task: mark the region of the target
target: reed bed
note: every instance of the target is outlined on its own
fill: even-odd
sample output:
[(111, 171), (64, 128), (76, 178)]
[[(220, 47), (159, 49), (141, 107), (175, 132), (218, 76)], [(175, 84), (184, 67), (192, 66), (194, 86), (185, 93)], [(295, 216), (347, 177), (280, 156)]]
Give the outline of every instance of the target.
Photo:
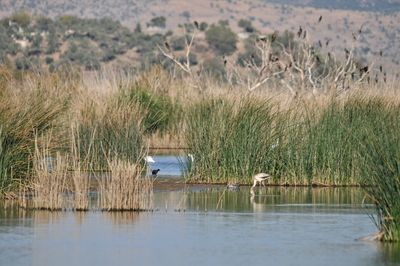
[(143, 169), (143, 165), (139, 163), (133, 164), (129, 162), (117, 159), (109, 160), (109, 166), (110, 172), (98, 178), (99, 188), (99, 206), (101, 210), (110, 211), (139, 211), (150, 210), (152, 207), (152, 196), (153, 184), (151, 179), (146, 176), (142, 176)]
[(368, 134), (377, 134), (377, 123), (385, 118), (390, 113), (386, 108), (388, 102), (383, 98), (354, 95), (342, 100), (332, 99), (322, 107), (299, 102), (294, 106), (284, 110), (280, 109), (271, 101), (261, 101), (257, 99), (214, 99), (193, 106), (188, 113), (186, 142), (189, 148), (188, 153), (194, 154), (195, 162), (189, 167), (188, 176), (189, 180), (197, 182), (223, 183), (237, 180), (241, 183), (250, 183), (252, 174), (259, 172), (268, 172), (273, 175), (273, 184), (286, 185), (307, 185), (330, 186), (360, 185), (366, 178), (362, 173), (365, 166), (361, 150), (362, 144)]
[(381, 240), (386, 241), (400, 241), (400, 148), (400, 109), (398, 105), (387, 105), (385, 115), (375, 122), (375, 127), (367, 131), (365, 140), (363, 141), (362, 150), (364, 157), (364, 178), (363, 187), (375, 205), (377, 210), (377, 215), (372, 217), (380, 231)]
[(243, 177), (248, 177), (255, 172), (261, 171), (263, 166), (263, 161), (267, 159), (269, 147), (275, 142), (272, 129), (272, 122), (274, 115), (270, 103), (253, 102), (251, 99), (240, 101), (217, 98), (194, 105), (188, 112), (187, 121), (187, 129), (186, 142), (189, 148), (189, 153), (193, 154), (195, 160), (189, 170), (189, 174), (192, 180), (199, 182), (214, 182), (221, 183), (226, 182), (232, 178), (238, 178), (243, 181)]
[(67, 191), (68, 158), (63, 157), (58, 153), (54, 156), (51, 155), (47, 146), (41, 148), (37, 146), (36, 147), (34, 166), (34, 177), (31, 185), (33, 194), (33, 209), (49, 210), (52, 211), (61, 210), (65, 208), (65, 195)]
[(11, 76), (3, 85), (0, 95), (0, 193), (15, 189), (21, 179), (28, 182), (33, 166), (33, 154), (35, 154), (35, 135), (45, 135), (51, 131), (54, 137), (53, 146), (61, 148), (64, 144), (64, 139), (61, 128), (62, 119), (69, 105), (68, 98), (63, 94), (54, 93), (49, 87), (56, 82), (38, 75), (35, 79), (27, 75), (26, 80), (22, 81), (17, 80)]
[(79, 211), (85, 211), (89, 210), (89, 199), (90, 179), (89, 174), (91, 165), (89, 159), (90, 153), (90, 149), (87, 153), (89, 156), (85, 158), (81, 159), (80, 146), (79, 133), (79, 129), (75, 128), (72, 125), (71, 130), (71, 147), (70, 152), (71, 156), (70, 163), (70, 168), (72, 171), (73, 191), (74, 195), (74, 201), (73, 206), (74, 210)]
[[(390, 89), (383, 86), (361, 85), (359, 94), (346, 92), (338, 96), (325, 95), (301, 96), (294, 98), (287, 94), (269, 90), (267, 84), (250, 93), (236, 84), (231, 85), (205, 80), (200, 89), (190, 86), (190, 81), (183, 79), (174, 79), (158, 67), (136, 77), (133, 73), (112, 72), (92, 78), (75, 72), (55, 73), (27, 73), (15, 75), (9, 71), (0, 70), (0, 193), (14, 189), (30, 180), (48, 185), (47, 191), (39, 186), (35, 188), (40, 197), (47, 199), (49, 203), (37, 203), (36, 208), (59, 209), (63, 201), (49, 191), (65, 194), (65, 175), (71, 175), (72, 190), (75, 194), (74, 205), (76, 210), (88, 208), (88, 171), (104, 172), (107, 177), (100, 186), (103, 210), (127, 209), (134, 210), (148, 209), (151, 201), (151, 182), (142, 177), (146, 171), (143, 158), (147, 153), (149, 142), (168, 148), (172, 139), (175, 146), (185, 146), (194, 159), (188, 166), (187, 179), (194, 182), (225, 183), (229, 182), (250, 183), (252, 175), (258, 172), (268, 172), (274, 177), (269, 183), (278, 185), (335, 186), (362, 185), (374, 201), (379, 211), (377, 223), (386, 233), (385, 240), (398, 240), (398, 198), (399, 132), (399, 97), (395, 86)], [(50, 131), (53, 137), (47, 151), (42, 150), (40, 157), (35, 147), (35, 136), (46, 136)], [(52, 158), (53, 171), (44, 167), (43, 158)], [(121, 188), (117, 189), (122, 184), (132, 188), (137, 198)], [(74, 134), (69, 134), (71, 122), (80, 129)], [(43, 147), (45, 140), (38, 138), (38, 146)], [(59, 182), (59, 187), (53, 187), (53, 178)], [(122, 176), (131, 176), (128, 181)]]

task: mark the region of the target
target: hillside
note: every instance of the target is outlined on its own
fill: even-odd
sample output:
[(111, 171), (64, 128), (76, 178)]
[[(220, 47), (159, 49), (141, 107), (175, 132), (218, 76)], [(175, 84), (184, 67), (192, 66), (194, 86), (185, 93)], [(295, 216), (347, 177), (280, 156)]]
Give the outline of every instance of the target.
[[(231, 28), (238, 34), (244, 30), (237, 26), (240, 19), (249, 20), (260, 33), (271, 33), (275, 31), (283, 32), (287, 30), (295, 32), (301, 27), (307, 30), (308, 38), (317, 44), (319, 40), (323, 43), (329, 42), (330, 46), (321, 48), (326, 52), (333, 51), (343, 55), (343, 50), (352, 46), (352, 33), (357, 31), (361, 28), (363, 33), (357, 44), (359, 57), (366, 61), (375, 61), (375, 65), (384, 64), (387, 69), (393, 69), (400, 64), (400, 58), (397, 45), (400, 41), (400, 29), (396, 26), (400, 24), (400, 1), (353, 0), (349, 1), (305, 0), (265, 1), (260, 0), (248, 1), (239, 1), (231, 0), (215, 2), (211, 0), (199, 1), (158, 0), (146, 1), (110, 0), (97, 1), (91, 0), (83, 2), (77, 1), (56, 0), (43, 2), (28, 0), (15, 1), (5, 0), (0, 3), (0, 16), (4, 18), (16, 11), (24, 10), (32, 14), (43, 15), (53, 18), (67, 14), (85, 18), (95, 18), (110, 17), (118, 20), (131, 31), (136, 27), (137, 23), (141, 23), (143, 32), (150, 34), (152, 29), (145, 26), (153, 17), (162, 16), (166, 17), (165, 34), (167, 30), (173, 30), (175, 34), (182, 32), (178, 25), (194, 21), (204, 22), (209, 25), (222, 20), (227, 20)], [(129, 60), (137, 58), (136, 54), (128, 49), (126, 54), (131, 56)], [(322, 21), (318, 24), (318, 18), (322, 15)], [(379, 57), (379, 52), (383, 50), (383, 56)]]

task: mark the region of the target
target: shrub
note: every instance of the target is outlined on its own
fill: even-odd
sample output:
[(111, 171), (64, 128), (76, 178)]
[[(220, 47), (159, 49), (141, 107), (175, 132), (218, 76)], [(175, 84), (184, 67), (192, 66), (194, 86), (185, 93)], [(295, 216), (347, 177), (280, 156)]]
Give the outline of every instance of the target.
[(236, 51), (236, 47), (237, 37), (235, 33), (229, 28), (229, 26), (222, 23), (218, 24), (219, 25), (212, 24), (206, 32), (206, 39), (209, 45), (214, 49), (217, 54), (224, 55), (229, 55)]
[(240, 19), (238, 23), (238, 26), (244, 29), (246, 32), (251, 33), (255, 32), (255, 28), (253, 26), (251, 21), (244, 19)]

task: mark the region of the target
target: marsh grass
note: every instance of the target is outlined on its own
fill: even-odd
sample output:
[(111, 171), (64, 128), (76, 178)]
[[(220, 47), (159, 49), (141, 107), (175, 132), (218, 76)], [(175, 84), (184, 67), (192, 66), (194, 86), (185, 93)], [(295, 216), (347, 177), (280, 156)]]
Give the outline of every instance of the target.
[[(147, 148), (143, 138), (143, 132), (141, 126), (141, 117), (136, 105), (115, 105), (112, 103), (105, 106), (103, 110), (99, 111), (98, 108), (90, 104), (84, 112), (85, 118), (79, 121), (80, 155), (83, 159), (90, 157), (94, 170), (107, 171), (109, 166), (107, 157), (110, 153), (114, 156), (118, 155), (120, 159), (132, 161), (136, 161)], [(92, 154), (87, 154), (89, 150)]]
[(25, 81), (17, 81), (11, 76), (6, 76), (8, 77), (3, 86), (0, 96), (0, 185), (0, 191), (6, 191), (12, 189), (16, 189), (20, 179), (28, 181), (33, 167), (33, 156), (35, 153), (35, 135), (44, 135), (51, 131), (57, 141), (53, 141), (52, 145), (62, 148), (64, 144), (64, 139), (60, 130), (61, 121), (63, 116), (69, 105), (69, 101), (67, 95), (61, 94), (56, 97), (54, 92), (50, 88), (53, 81), (39, 76), (34, 79), (27, 76)]
[(187, 124), (187, 134), (186, 141), (189, 148), (189, 153), (194, 155), (195, 160), (190, 170), (190, 175), (193, 180), (205, 182), (226, 182), (230, 179), (235, 178), (247, 182), (254, 172), (262, 171), (263, 161), (266, 160), (271, 145), (275, 140), (273, 134), (273, 122), (274, 113), (271, 107), (271, 103), (265, 102), (259, 102), (254, 99), (236, 100), (230, 100), (218, 98), (202, 102), (194, 106), (188, 111)]
[(377, 210), (377, 215), (372, 217), (381, 233), (381, 240), (388, 241), (400, 241), (400, 148), (400, 110), (399, 105), (385, 105), (385, 116), (376, 121), (375, 126), (366, 132), (366, 138), (363, 142), (361, 151), (364, 157), (364, 176), (363, 187), (375, 205)]
[(98, 177), (99, 191), (99, 209), (107, 211), (139, 211), (150, 210), (152, 207), (152, 198), (153, 184), (151, 179), (146, 176), (142, 176), (143, 170), (143, 166), (140, 162), (132, 163), (118, 159), (113, 159), (109, 161), (109, 166), (110, 172)]
[(90, 146), (88, 151), (86, 153), (88, 157), (82, 158), (81, 157), (80, 147), (79, 130), (77, 127), (71, 126), (71, 138), (70, 161), (70, 168), (72, 172), (73, 189), (72, 189), (74, 196), (73, 209), (79, 211), (85, 211), (89, 210), (89, 197), (90, 183), (90, 179), (89, 175), (91, 166), (90, 157), (91, 153)]
[(367, 97), (360, 95), (352, 95), (345, 99), (331, 99), (321, 106), (310, 103), (299, 102), (286, 109), (281, 109), (272, 101), (261, 101), (257, 99), (250, 99), (231, 100), (227, 98), (219, 98), (203, 102), (193, 106), (188, 112), (187, 123), (187, 135), (186, 139), (189, 149), (188, 153), (194, 154), (195, 162), (188, 167), (188, 178), (193, 181), (221, 183), (236, 181), (247, 183), (251, 182), (250, 177), (258, 172), (267, 172), (273, 175), (273, 180), (271, 184), (290, 185), (338, 186), (359, 185), (367, 178), (362, 174), (365, 167), (361, 147), (368, 135), (377, 135), (379, 131), (379, 123), (390, 123), (384, 118), (391, 113), (386, 107), (388, 103), (386, 99), (381, 97)]
[(48, 145), (44, 145), (43, 147), (39, 147), (36, 141), (34, 165), (34, 176), (31, 184), (33, 196), (33, 208), (36, 209), (48, 210), (52, 211), (64, 209), (66, 205), (65, 200), (65, 195), (67, 191), (68, 158), (63, 157), (58, 152), (55, 156), (51, 154)]

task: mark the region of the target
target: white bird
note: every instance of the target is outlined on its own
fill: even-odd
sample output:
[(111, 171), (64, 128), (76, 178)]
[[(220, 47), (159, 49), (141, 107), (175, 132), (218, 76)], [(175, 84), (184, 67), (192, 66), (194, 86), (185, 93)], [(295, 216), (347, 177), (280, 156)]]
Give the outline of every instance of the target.
[(150, 156), (146, 156), (145, 159), (146, 162), (149, 163), (155, 163), (154, 159)]
[(268, 174), (264, 173), (259, 173), (253, 176), (253, 186), (251, 187), (252, 189), (256, 187), (257, 183), (259, 183), (263, 185), (264, 187), (265, 185), (265, 181), (270, 178), (272, 177)]
[(193, 164), (194, 161), (194, 155), (192, 154), (188, 154), (188, 156)]

